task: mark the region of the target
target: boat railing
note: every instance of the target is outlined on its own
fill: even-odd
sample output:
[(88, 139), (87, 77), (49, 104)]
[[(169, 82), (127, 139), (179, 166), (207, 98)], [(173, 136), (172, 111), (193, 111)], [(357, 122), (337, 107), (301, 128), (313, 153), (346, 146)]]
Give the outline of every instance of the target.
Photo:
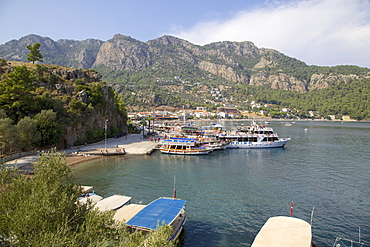
[(360, 240), (360, 241), (361, 242), (348, 239), (341, 238), (337, 237), (333, 245), (333, 247), (369, 247), (370, 245), (365, 245), (365, 243)]
[(164, 139), (160, 142), (163, 144), (174, 145), (191, 146), (195, 146), (196, 144), (197, 143), (193, 140), (189, 140), (173, 139)]

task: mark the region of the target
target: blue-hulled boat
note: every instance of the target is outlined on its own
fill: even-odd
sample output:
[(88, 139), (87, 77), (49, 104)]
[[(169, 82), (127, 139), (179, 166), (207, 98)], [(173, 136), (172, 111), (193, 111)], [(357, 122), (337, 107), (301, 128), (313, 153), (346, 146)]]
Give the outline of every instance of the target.
[(170, 241), (177, 239), (184, 227), (186, 221), (186, 217), (185, 207), (186, 201), (182, 199), (161, 197), (155, 200), (149, 204), (127, 222), (126, 224), (133, 229), (142, 231), (147, 232), (154, 230), (163, 223), (172, 227), (173, 229), (173, 233), (169, 240)]

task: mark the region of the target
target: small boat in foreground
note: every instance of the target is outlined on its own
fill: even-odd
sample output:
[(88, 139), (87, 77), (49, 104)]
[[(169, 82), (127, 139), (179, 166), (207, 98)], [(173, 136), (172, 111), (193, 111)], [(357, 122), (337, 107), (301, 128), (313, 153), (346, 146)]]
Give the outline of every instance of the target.
[(112, 196), (105, 198), (97, 202), (96, 203), (94, 207), (95, 208), (96, 208), (100, 211), (116, 210), (131, 202), (132, 197), (125, 196), (121, 195), (112, 195)]
[(285, 216), (276, 216), (268, 219), (257, 235), (251, 247), (267, 247), (271, 246), (278, 247), (311, 247), (312, 241), (311, 225), (303, 220), (297, 218)]
[(82, 195), (78, 197), (78, 202), (81, 204), (93, 203), (97, 203), (98, 201), (102, 200), (102, 197), (96, 194), (94, 191), (92, 186), (80, 186), (81, 190), (83, 194)]
[(370, 245), (365, 245), (361, 240), (357, 241), (346, 239), (341, 238), (337, 237), (333, 245), (333, 247), (367, 247)]
[[(263, 226), (255, 238), (253, 243), (252, 243), (251, 247), (317, 247), (312, 242), (312, 235), (311, 224), (305, 221), (298, 218), (293, 217), (294, 203), (295, 202), (291, 202), (290, 207), (290, 216), (277, 216), (269, 218)], [(312, 223), (313, 212), (312, 210), (311, 219)]]
[(358, 240), (358, 241), (353, 240), (349, 239), (346, 239), (337, 237), (335, 241), (334, 242), (333, 247), (369, 247), (370, 245), (364, 243), (361, 239), (361, 228), (359, 228), (358, 235), (359, 233)]
[(125, 223), (132, 229), (142, 231), (145, 233), (156, 229), (158, 225), (163, 223), (172, 227), (173, 228), (173, 232), (169, 240), (170, 241), (177, 239), (184, 227), (187, 218), (185, 208), (186, 201), (180, 199), (174, 198), (160, 197), (149, 204), (145, 207), (129, 220)]

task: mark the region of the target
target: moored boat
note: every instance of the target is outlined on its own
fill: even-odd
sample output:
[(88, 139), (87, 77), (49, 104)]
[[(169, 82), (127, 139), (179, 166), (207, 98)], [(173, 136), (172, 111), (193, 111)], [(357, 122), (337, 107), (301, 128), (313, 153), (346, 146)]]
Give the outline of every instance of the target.
[(112, 196), (105, 198), (95, 203), (94, 208), (97, 208), (98, 210), (103, 212), (104, 211), (112, 210), (114, 211), (124, 206), (125, 205), (130, 204), (132, 197), (125, 196), (121, 195), (112, 195)]
[(273, 148), (284, 147), (292, 138), (280, 138), (277, 133), (274, 132), (273, 128), (264, 126), (262, 125), (258, 125), (253, 121), (251, 125), (247, 127), (240, 128), (238, 131), (234, 131), (224, 132), (218, 135), (219, 140), (228, 141), (231, 143), (226, 148), (245, 148), (249, 149), (262, 148)]
[(141, 231), (147, 233), (151, 231), (156, 229), (159, 224), (163, 223), (172, 227), (173, 231), (169, 241), (172, 241), (178, 238), (184, 227), (187, 218), (185, 208), (186, 201), (180, 199), (174, 198), (160, 197), (152, 202), (146, 206), (134, 216), (126, 223), (131, 229)]
[(311, 224), (303, 220), (298, 218), (293, 217), (294, 204), (293, 200), (290, 205), (290, 216), (280, 216), (270, 217), (262, 227), (252, 243), (251, 247), (272, 247), (270, 246), (279, 247), (317, 247), (312, 241), (312, 230), (311, 225), (312, 224), (313, 210), (311, 215)]
[(170, 138), (162, 140), (159, 149), (162, 152), (160, 153), (169, 154), (194, 155), (198, 155), (207, 154), (213, 151), (213, 148), (204, 145), (196, 138), (174, 137), (170, 137)]
[(358, 235), (358, 241), (352, 239), (348, 239), (337, 237), (335, 241), (334, 242), (333, 247), (369, 247), (370, 245), (364, 243), (361, 239), (361, 228), (359, 228)]
[(361, 239), (358, 241), (347, 239), (337, 237), (335, 241), (334, 242), (333, 247), (367, 247), (370, 245), (365, 245), (365, 243), (361, 241)]
[(268, 247), (272, 246), (277, 247), (312, 247), (312, 240), (311, 225), (303, 220), (294, 217), (280, 216), (276, 216), (268, 219), (259, 232), (252, 243), (251, 247)]
[(83, 194), (78, 197), (78, 202), (81, 204), (93, 203), (97, 203), (98, 201), (102, 200), (102, 197), (96, 194), (94, 191), (92, 186), (80, 186), (81, 190)]

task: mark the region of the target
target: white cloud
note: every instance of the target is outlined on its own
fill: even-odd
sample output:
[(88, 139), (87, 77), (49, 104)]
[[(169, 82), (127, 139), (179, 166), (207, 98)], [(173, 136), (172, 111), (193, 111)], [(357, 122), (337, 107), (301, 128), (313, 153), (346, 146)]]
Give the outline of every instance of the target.
[(270, 2), (263, 7), (247, 11), (241, 11), (231, 19), (222, 21), (218, 20), (207, 22), (201, 22), (187, 30), (176, 31), (173, 35), (183, 38), (197, 44), (206, 44), (218, 41), (252, 41), (259, 47), (272, 48), (310, 64), (323, 65), (353, 64), (370, 68), (370, 0), (299, 0), (287, 3), (274, 3)]

